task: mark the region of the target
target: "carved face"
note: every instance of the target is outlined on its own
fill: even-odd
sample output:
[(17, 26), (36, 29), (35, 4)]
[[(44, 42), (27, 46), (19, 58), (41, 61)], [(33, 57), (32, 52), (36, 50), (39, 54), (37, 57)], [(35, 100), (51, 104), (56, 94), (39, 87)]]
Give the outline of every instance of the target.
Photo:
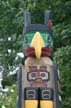
[[(25, 43), (24, 51), (26, 52), (25, 55), (28, 56), (36, 56), (37, 59), (40, 59), (41, 56), (51, 56), (53, 46), (53, 42), (52, 38), (48, 32), (39, 32), (41, 33), (37, 32), (36, 33), (34, 32), (28, 32), (30, 33), (26, 33), (24, 37), (24, 45)], [(27, 48), (25, 47), (28, 46)]]
[(38, 70), (36, 66), (31, 66), (30, 68), (30, 72), (28, 72), (27, 77), (28, 81), (30, 82), (31, 86), (34, 86), (41, 87), (39, 86), (43, 87), (47, 86), (46, 83), (47, 82), (49, 81), (50, 77), (50, 75), (48, 71), (47, 72), (47, 67), (45, 66), (40, 66)]
[[(49, 46), (53, 46), (53, 40), (51, 35), (47, 32), (40, 32), (41, 37), (42, 37), (45, 44), (45, 47)], [(27, 32), (24, 37), (24, 43), (27, 43), (28, 46), (30, 46), (33, 38), (36, 32)]]

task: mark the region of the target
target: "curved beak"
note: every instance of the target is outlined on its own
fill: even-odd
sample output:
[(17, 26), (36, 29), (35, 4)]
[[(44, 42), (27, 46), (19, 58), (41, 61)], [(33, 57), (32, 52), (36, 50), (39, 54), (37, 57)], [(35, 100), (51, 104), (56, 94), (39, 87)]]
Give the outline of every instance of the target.
[(38, 32), (36, 32), (33, 38), (31, 44), (31, 48), (32, 46), (35, 50), (35, 54), (37, 59), (40, 59), (41, 55), (42, 48), (46, 46), (45, 45), (42, 37), (40, 33)]

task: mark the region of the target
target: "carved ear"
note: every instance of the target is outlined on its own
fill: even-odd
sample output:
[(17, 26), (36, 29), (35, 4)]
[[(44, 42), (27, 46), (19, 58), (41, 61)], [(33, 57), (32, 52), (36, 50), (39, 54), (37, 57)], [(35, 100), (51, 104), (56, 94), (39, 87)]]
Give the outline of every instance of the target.
[(45, 13), (44, 24), (47, 25), (49, 21), (49, 19), (50, 21), (52, 17), (51, 12), (51, 10), (49, 10), (45, 11)]
[(24, 13), (24, 26), (29, 26), (31, 24), (31, 20), (30, 13), (28, 10), (25, 10)]

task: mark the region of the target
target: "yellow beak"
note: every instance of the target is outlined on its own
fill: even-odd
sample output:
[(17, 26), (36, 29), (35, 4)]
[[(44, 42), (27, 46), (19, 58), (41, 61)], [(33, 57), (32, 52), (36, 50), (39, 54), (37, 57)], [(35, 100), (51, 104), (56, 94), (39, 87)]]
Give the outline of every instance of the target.
[(40, 59), (41, 55), (42, 46), (43, 47), (45, 47), (45, 45), (42, 37), (40, 33), (38, 32), (36, 32), (33, 38), (31, 43), (31, 47), (34, 47), (35, 51), (36, 58), (39, 59)]

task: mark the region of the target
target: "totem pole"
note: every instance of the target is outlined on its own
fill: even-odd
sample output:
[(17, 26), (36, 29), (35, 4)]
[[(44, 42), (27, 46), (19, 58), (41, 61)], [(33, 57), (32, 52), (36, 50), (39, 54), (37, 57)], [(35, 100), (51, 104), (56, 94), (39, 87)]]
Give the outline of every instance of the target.
[(18, 108), (61, 108), (61, 97), (60, 80), (59, 72), (56, 65), (56, 63), (55, 65), (52, 59), (53, 57), (53, 37), (52, 26), (51, 15), (51, 11), (49, 10), (45, 12), (44, 17), (44, 24), (32, 24), (31, 21), (31, 17), (30, 12), (26, 10), (24, 13), (24, 31), (23, 29), (24, 39), (23, 49), (24, 57), (25, 57), (24, 64), (20, 65), (18, 76)]

